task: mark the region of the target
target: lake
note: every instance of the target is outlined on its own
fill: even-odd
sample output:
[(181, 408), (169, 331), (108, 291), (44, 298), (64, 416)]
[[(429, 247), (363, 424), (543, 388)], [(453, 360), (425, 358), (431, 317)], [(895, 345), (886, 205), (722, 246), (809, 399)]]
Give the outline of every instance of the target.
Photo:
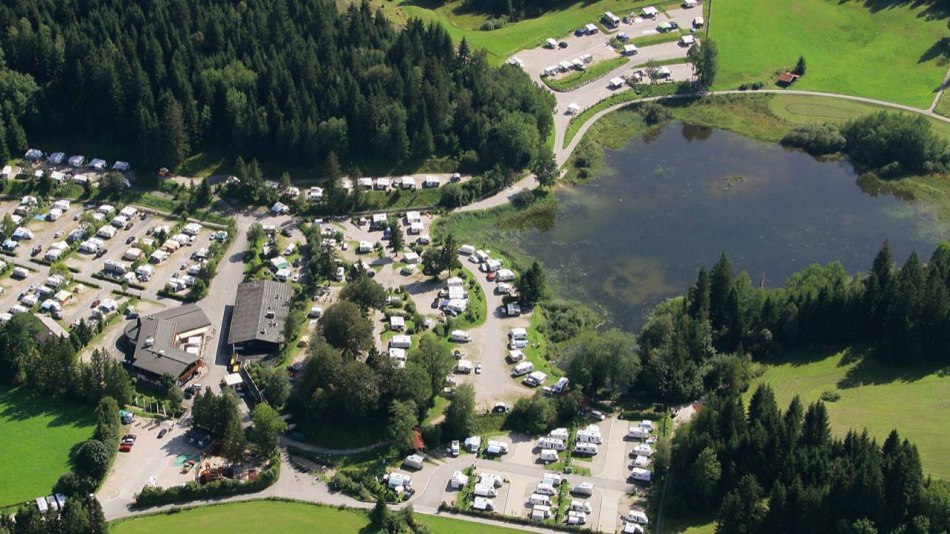
[(902, 262), (915, 248), (926, 260), (935, 244), (949, 235), (926, 204), (866, 193), (858, 184), (856, 173), (848, 161), (821, 162), (804, 153), (787, 150), (778, 145), (751, 140), (729, 132), (675, 123), (645, 137), (631, 140), (623, 149), (605, 152), (604, 173), (579, 186), (560, 188), (555, 221), (551, 229), (527, 231), (520, 236), (520, 246), (544, 265), (550, 281), (562, 295), (593, 304), (621, 327), (637, 331), (656, 302), (681, 294), (694, 282), (701, 266), (711, 267), (724, 251), (737, 271), (747, 271), (754, 283), (772, 287), (782, 285), (788, 276), (810, 264), (840, 261), (850, 273), (867, 270), (884, 240), (890, 240), (896, 261)]

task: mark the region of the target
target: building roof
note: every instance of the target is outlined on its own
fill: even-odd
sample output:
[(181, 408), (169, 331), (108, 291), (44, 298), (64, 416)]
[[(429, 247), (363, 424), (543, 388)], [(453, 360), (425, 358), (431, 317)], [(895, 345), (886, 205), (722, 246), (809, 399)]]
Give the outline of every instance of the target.
[(37, 341), (41, 343), (47, 341), (52, 336), (67, 338), (69, 337), (69, 333), (56, 321), (50, 316), (43, 314), (34, 314), (43, 328), (42, 331), (37, 334)]
[(206, 314), (194, 303), (167, 310), (157, 314), (141, 317), (126, 329), (126, 336), (136, 343), (132, 366), (160, 376), (167, 374), (177, 378), (200, 359), (200, 355), (186, 351), (183, 347), (185, 340), (180, 338), (183, 334), (210, 327), (211, 323)]
[(227, 342), (232, 344), (250, 341), (262, 341), (281, 344), (284, 340), (283, 331), (293, 293), (292, 285), (266, 280), (241, 283), (238, 289)]

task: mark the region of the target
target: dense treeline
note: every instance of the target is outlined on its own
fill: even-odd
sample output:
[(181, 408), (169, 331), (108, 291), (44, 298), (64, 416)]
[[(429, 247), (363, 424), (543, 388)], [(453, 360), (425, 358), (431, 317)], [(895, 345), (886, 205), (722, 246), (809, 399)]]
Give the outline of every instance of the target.
[(38, 319), (31, 314), (18, 314), (0, 327), (0, 383), (13, 386), (24, 385), (35, 391), (57, 399), (72, 398), (94, 405), (105, 397), (111, 397), (123, 405), (131, 402), (133, 391), (131, 379), (121, 363), (111, 358), (104, 350), (95, 349), (88, 363), (79, 361), (78, 352), (97, 332), (83, 320), (71, 330), (70, 337), (47, 336), (41, 345), (38, 341), (42, 328)]
[[(1, 42), (9, 69), (29, 76), (18, 78), (19, 94), (31, 94), (29, 81), (39, 86), (33, 113), (27, 117), (28, 131), (42, 133), (73, 132), (125, 145), (134, 141), (136, 157), (143, 163), (174, 166), (197, 148), (267, 160), (291, 159), (302, 164), (331, 165), (369, 159), (397, 162), (444, 153), (490, 168), (496, 164), (520, 170), (533, 160), (552, 125), (553, 97), (535, 87), (519, 68), (490, 68), (482, 54), (473, 53), (463, 42), (457, 51), (443, 28), (413, 20), (400, 32), (366, 4), (340, 12), (331, 0), (248, 0), (240, 3), (205, 0), (116, 0), (61, 2), (54, 0), (22, 0), (0, 4), (0, 25), (6, 30)], [(6, 142), (12, 149), (21, 150), (26, 141), (17, 127), (7, 127)], [(0, 114), (5, 122), (18, 115), (20, 106), (5, 105)], [(0, 74), (0, 92), (9, 85)]]
[(505, 18), (512, 21), (538, 16), (551, 9), (567, 7), (576, 2), (572, 0), (464, 0), (463, 5), (465, 9), (481, 13), (489, 14)]
[(929, 362), (948, 363), (950, 356), (946, 349), (950, 341), (950, 244), (939, 244), (928, 262), (921, 262), (915, 251), (900, 268), (895, 266), (889, 245), (885, 242), (868, 273), (850, 276), (838, 262), (826, 266), (812, 265), (790, 277), (782, 289), (754, 289), (747, 274), (736, 275), (724, 254), (709, 273), (704, 267), (685, 299), (673, 300), (658, 307), (639, 336), (639, 348), (643, 364), (642, 386), (668, 400), (692, 399), (706, 391), (720, 389), (741, 391), (747, 381), (747, 356), (760, 357), (793, 348), (807, 348), (861, 342), (872, 345), (874, 358), (901, 365)]
[(782, 414), (770, 387), (761, 385), (752, 396), (746, 413), (741, 400), (736, 394), (713, 395), (691, 424), (681, 429), (674, 438), (670, 480), (673, 499), (699, 513), (718, 510), (717, 533), (779, 533), (802, 532), (853, 533), (936, 533), (950, 530), (950, 483), (924, 479), (916, 447), (893, 431), (881, 446), (865, 432), (850, 431), (843, 439), (832, 438), (826, 407), (819, 401), (805, 409), (796, 397)]
[(107, 534), (109, 530), (108, 523), (105, 518), (101, 507), (94, 495), (87, 494), (73, 496), (69, 498), (60, 514), (41, 514), (35, 506), (26, 505), (19, 509), (15, 515), (7, 514), (0, 515), (0, 533), (31, 534)]
[(841, 152), (847, 155), (859, 168), (873, 172), (885, 177), (898, 177), (906, 175), (917, 175), (948, 171), (950, 167), (950, 153), (947, 142), (933, 132), (930, 122), (923, 116), (914, 114), (879, 112), (852, 120), (840, 126), (829, 124), (818, 125), (808, 124), (797, 127), (789, 131), (782, 140), (783, 144), (803, 149), (814, 155), (825, 155)]

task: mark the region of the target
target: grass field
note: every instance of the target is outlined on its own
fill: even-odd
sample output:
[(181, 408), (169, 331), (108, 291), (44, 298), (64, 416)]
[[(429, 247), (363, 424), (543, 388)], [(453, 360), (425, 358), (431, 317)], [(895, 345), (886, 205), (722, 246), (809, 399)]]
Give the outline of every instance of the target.
[(935, 109), (935, 112), (941, 115), (946, 117), (950, 117), (950, 95), (949, 97), (946, 91), (941, 97)]
[(807, 64), (806, 75), (795, 84), (795, 89), (815, 90), (858, 95), (925, 108), (929, 107), (950, 63), (950, 47), (939, 44), (946, 35), (947, 7), (939, 2), (905, 2), (898, 0), (788, 0), (781, 2), (765, 0), (714, 0), (710, 17), (709, 35), (717, 43), (719, 51), (719, 69), (714, 89), (735, 89), (740, 83), (762, 81), (769, 87), (776, 71), (794, 67), (799, 56), (804, 56)]
[(558, 38), (566, 35), (578, 27), (589, 22), (596, 22), (606, 10), (620, 15), (648, 5), (677, 5), (677, 0), (654, 2), (647, 0), (604, 0), (594, 1), (584, 0), (564, 5), (559, 9), (551, 11), (541, 17), (511, 23), (500, 29), (492, 31), (479, 31), (486, 18), (483, 14), (469, 11), (463, 8), (460, 0), (454, 0), (441, 5), (430, 0), (404, 0), (399, 8), (410, 16), (417, 17), (427, 22), (438, 21), (444, 26), (457, 43), (464, 37), (471, 45), (485, 50), (493, 63), (500, 63), (519, 50), (536, 47), (549, 37)]
[[(858, 117), (883, 110), (902, 113), (911, 114), (910, 112), (904, 112), (869, 104), (830, 97), (798, 95), (776, 95), (771, 99), (769, 107), (772, 113), (788, 122), (796, 124), (829, 122), (839, 124)], [(934, 132), (950, 142), (950, 123), (928, 118)], [(945, 106), (950, 108), (950, 102), (945, 96), (940, 102), (946, 102)], [(946, 111), (950, 115), (950, 109)]]
[[(248, 502), (209, 506), (184, 510), (179, 512), (148, 516), (115, 522), (109, 527), (112, 534), (131, 534), (161, 532), (201, 532), (205, 534), (257, 534), (263, 532), (328, 532), (352, 534), (374, 532), (369, 526), (368, 517), (362, 512), (301, 503), (280, 501), (254, 501)], [(518, 530), (497, 527), (445, 517), (436, 517), (417, 514), (416, 519), (428, 527), (433, 534), (515, 534)]]
[(70, 451), (77, 444), (91, 437), (93, 428), (93, 423), (89, 409), (70, 406), (40, 397), (32, 396), (20, 390), (0, 389), (0, 482), (0, 507), (25, 501), (48, 493), (60, 475), (68, 471)]
[(893, 428), (917, 445), (920, 452), (924, 472), (940, 478), (950, 479), (950, 457), (947, 453), (947, 444), (950, 440), (950, 413), (947, 409), (950, 396), (950, 377), (945, 370), (924, 367), (892, 368), (861, 358), (861, 354), (845, 351), (811, 357), (802, 355), (771, 365), (757, 381), (771, 384), (780, 407), (784, 409), (795, 394), (800, 395), (806, 404), (817, 400), (824, 391), (837, 390), (841, 395), (841, 399), (827, 404), (833, 430), (841, 436), (850, 428), (867, 428), (880, 444)]

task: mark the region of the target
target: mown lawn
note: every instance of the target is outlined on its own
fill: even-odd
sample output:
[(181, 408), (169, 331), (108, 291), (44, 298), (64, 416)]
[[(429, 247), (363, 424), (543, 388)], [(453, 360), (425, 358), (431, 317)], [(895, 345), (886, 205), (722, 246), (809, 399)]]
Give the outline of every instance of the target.
[(657, 2), (646, 0), (633, 1), (627, 0), (603, 0), (595, 1), (583, 0), (572, 3), (564, 2), (560, 9), (553, 10), (541, 17), (511, 23), (500, 29), (491, 31), (479, 31), (486, 18), (483, 14), (465, 10), (460, 0), (453, 0), (442, 5), (428, 0), (404, 0), (400, 8), (408, 15), (419, 18), (427, 22), (439, 21), (457, 43), (464, 37), (474, 47), (484, 49), (493, 63), (500, 63), (519, 50), (536, 47), (549, 37), (558, 38), (568, 34), (578, 27), (590, 22), (598, 22), (604, 11), (611, 11), (620, 16), (648, 5), (675, 6), (678, 0), (668, 0)]
[(950, 96), (948, 96), (946, 91), (941, 97), (935, 109), (935, 112), (941, 115), (946, 117), (950, 117)]
[(0, 482), (0, 507), (14, 504), (47, 495), (58, 478), (70, 469), (69, 463), (70, 451), (75, 445), (92, 437), (93, 423), (90, 410), (32, 395), (19, 389), (0, 389)]
[(862, 358), (860, 352), (843, 351), (828, 355), (810, 356), (801, 354), (770, 366), (747, 394), (747, 398), (759, 382), (769, 383), (774, 390), (780, 407), (784, 409), (795, 394), (799, 395), (806, 404), (818, 400), (823, 392), (836, 390), (842, 395), (839, 401), (827, 403), (832, 429), (841, 436), (850, 428), (861, 429), (865, 427), (881, 443), (895, 427), (901, 436), (907, 438), (917, 445), (921, 456), (924, 472), (940, 478), (950, 478), (950, 457), (947, 453), (947, 444), (950, 440), (950, 413), (947, 409), (947, 400), (950, 396), (950, 376), (934, 368), (920, 367), (890, 367)]
[[(200, 532), (204, 534), (256, 534), (264, 532), (329, 532), (349, 534), (375, 532), (369, 525), (369, 519), (363, 512), (295, 502), (263, 500), (192, 508), (176, 512), (121, 520), (110, 524), (110, 531), (114, 534), (150, 534), (156, 532)], [(416, 519), (427, 526), (433, 534), (466, 534), (471, 533), (514, 534), (517, 530), (464, 521), (446, 517), (436, 517), (416, 514)]]
[[(837, 98), (818, 96), (796, 95), (777, 95), (772, 98), (769, 104), (770, 111), (777, 116), (791, 123), (797, 124), (812, 123), (823, 123), (827, 122), (840, 124), (852, 119), (880, 111), (896, 112), (917, 115), (910, 112), (899, 111), (874, 105)], [(950, 123), (928, 118), (934, 132), (950, 142)], [(946, 106), (950, 108), (950, 101), (945, 96), (940, 102), (946, 102)], [(950, 109), (946, 113), (950, 116)]]
[(804, 56), (807, 64), (806, 74), (793, 88), (858, 95), (925, 108), (929, 107), (950, 63), (950, 50), (938, 44), (946, 35), (947, 8), (939, 3), (895, 2), (887, 0), (787, 0), (780, 2), (765, 0), (714, 0), (709, 23), (709, 36), (717, 43), (719, 51), (719, 69), (714, 89), (735, 89), (740, 83), (761, 81), (771, 88), (775, 71), (794, 67), (799, 56)]

